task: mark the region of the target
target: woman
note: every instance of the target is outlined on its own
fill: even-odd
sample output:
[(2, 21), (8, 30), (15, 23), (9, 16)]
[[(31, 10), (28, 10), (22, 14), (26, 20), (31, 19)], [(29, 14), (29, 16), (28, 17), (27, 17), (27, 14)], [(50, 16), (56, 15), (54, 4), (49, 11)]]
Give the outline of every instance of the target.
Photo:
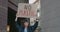
[(29, 21), (27, 19), (23, 20), (25, 22), (23, 24), (25, 25), (19, 25), (16, 21), (16, 26), (18, 30), (18, 32), (35, 32), (33, 31), (37, 28), (38, 24), (38, 21), (34, 21), (37, 22), (32, 26), (29, 25)]

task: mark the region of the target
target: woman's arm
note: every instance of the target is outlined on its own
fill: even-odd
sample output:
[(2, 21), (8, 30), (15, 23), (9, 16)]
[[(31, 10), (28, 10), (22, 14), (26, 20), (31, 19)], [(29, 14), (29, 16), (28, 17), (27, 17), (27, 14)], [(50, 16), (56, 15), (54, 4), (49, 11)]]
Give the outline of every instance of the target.
[(16, 22), (15, 25), (19, 32), (21, 32), (22, 26), (20, 25)]
[(36, 29), (38, 25), (38, 21), (36, 21), (36, 22), (32, 27), (31, 25), (32, 30), (35, 30)]
[(16, 21), (15, 24), (16, 28), (19, 28), (17, 29), (21, 28), (21, 24), (20, 26)]

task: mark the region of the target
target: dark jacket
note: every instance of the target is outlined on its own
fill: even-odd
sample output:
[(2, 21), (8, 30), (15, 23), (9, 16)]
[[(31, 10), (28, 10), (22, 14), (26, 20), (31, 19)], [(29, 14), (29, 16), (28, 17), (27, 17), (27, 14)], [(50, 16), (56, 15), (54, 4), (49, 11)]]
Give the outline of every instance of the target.
[[(37, 27), (38, 26), (38, 22), (36, 22), (33, 26), (29, 26), (27, 30), (27, 32), (34, 32), (34, 31)], [(24, 32), (24, 27), (20, 25), (19, 26), (17, 22), (16, 25), (16, 26), (18, 30), (18, 32)]]

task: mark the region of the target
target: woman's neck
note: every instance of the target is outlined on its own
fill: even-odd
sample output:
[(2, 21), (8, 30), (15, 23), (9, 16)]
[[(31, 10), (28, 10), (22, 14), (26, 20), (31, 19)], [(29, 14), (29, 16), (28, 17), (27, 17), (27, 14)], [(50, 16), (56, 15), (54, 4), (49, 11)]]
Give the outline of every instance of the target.
[(24, 27), (27, 28), (29, 27)]

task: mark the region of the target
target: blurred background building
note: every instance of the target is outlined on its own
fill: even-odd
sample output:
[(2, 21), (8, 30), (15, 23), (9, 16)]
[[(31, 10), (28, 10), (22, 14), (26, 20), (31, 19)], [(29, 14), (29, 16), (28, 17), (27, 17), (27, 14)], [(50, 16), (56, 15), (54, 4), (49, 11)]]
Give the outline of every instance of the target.
[[(9, 24), (12, 24), (14, 22), (14, 19), (16, 15), (17, 9), (18, 8), (18, 3), (28, 3), (29, 1), (28, 0), (0, 0), (0, 32), (6, 32), (6, 29), (7, 27), (6, 26), (7, 26), (7, 21)], [(8, 20), (9, 19), (9, 20)], [(13, 20), (12, 19), (13, 19)], [(9, 21), (9, 22), (8, 21)], [(13, 22), (12, 21), (13, 21)]]
[(6, 32), (6, 31), (7, 19), (8, 7), (8, 0), (0, 0), (0, 32)]

